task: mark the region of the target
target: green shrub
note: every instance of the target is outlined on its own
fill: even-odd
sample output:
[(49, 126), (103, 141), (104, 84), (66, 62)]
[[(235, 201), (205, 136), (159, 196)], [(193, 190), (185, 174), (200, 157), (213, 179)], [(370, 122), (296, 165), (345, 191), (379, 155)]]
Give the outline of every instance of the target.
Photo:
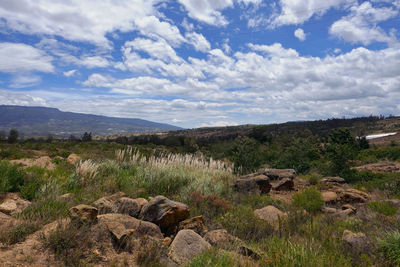
[(312, 214), (314, 214), (322, 209), (324, 202), (321, 194), (316, 188), (312, 187), (307, 188), (301, 192), (296, 193), (293, 197), (293, 199), (292, 204), (297, 207), (303, 209)]
[(240, 205), (234, 207), (228, 212), (216, 220), (229, 232), (229, 233), (240, 238), (244, 240), (261, 240), (265, 238), (274, 232), (273, 226), (266, 222), (256, 217), (252, 208), (244, 205)]
[(25, 172), (16, 166), (6, 161), (0, 161), (0, 193), (7, 192), (15, 192), (19, 191), (20, 187), (24, 184), (24, 180)]
[(387, 216), (392, 216), (396, 214), (398, 210), (392, 203), (387, 201), (382, 201), (384, 202), (370, 202), (368, 203), (368, 207), (375, 211)]
[(15, 226), (5, 229), (3, 228), (0, 232), (0, 242), (6, 244), (11, 245), (25, 240), (27, 236), (35, 232), (40, 229), (41, 224), (35, 221), (23, 221)]
[(400, 232), (398, 231), (395, 231), (387, 233), (386, 234), (384, 238), (379, 240), (378, 242), (379, 248), (384, 258), (384, 260), (388, 262), (392, 266), (400, 266)]
[(39, 221), (44, 224), (51, 222), (58, 219), (67, 217), (69, 208), (67, 203), (56, 200), (48, 199), (44, 199), (37, 202), (32, 203), (30, 206), (17, 216), (19, 218), (28, 221)]
[(217, 250), (212, 248), (205, 251), (203, 253), (191, 260), (192, 261), (185, 266), (190, 267), (202, 267), (206, 266), (211, 267), (225, 267), (240, 266), (236, 264), (235, 265), (235, 260), (229, 255), (225, 252)]

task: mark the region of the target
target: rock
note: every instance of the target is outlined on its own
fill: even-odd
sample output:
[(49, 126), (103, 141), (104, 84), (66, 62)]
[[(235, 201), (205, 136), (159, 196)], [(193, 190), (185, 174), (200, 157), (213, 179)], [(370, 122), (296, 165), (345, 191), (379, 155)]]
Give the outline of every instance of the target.
[(349, 209), (354, 211), (355, 213), (357, 210), (357, 208), (349, 204), (345, 204), (342, 206), (342, 210), (346, 210)]
[(70, 154), (67, 159), (67, 161), (69, 164), (74, 165), (78, 163), (78, 162), (82, 160), (82, 158), (76, 154), (72, 153), (74, 154)]
[(112, 211), (112, 203), (106, 196), (95, 201), (93, 204), (98, 210), (98, 214), (102, 214), (111, 213)]
[(259, 172), (265, 175), (271, 179), (272, 180), (281, 180), (285, 178), (294, 179), (296, 175), (296, 171), (293, 169), (266, 169)]
[(189, 229), (194, 231), (201, 236), (204, 236), (207, 232), (208, 230), (204, 222), (203, 216), (198, 216), (188, 219), (185, 220), (179, 223), (179, 227), (178, 230), (180, 230)]
[(287, 214), (281, 211), (275, 207), (271, 205), (270, 205), (260, 209), (258, 209), (254, 211), (254, 215), (260, 219), (265, 221), (272, 225), (276, 230), (279, 229), (279, 222), (287, 219)]
[(10, 216), (1, 212), (0, 213), (0, 228), (4, 227), (9, 228), (13, 225), (17, 223), (17, 220)]
[(325, 213), (330, 214), (334, 214), (338, 212), (338, 211), (340, 211), (335, 208), (327, 207), (323, 207), (322, 211)]
[(377, 163), (373, 163), (355, 167), (356, 170), (361, 171), (365, 171), (365, 170), (376, 173), (399, 173), (400, 171), (400, 162), (379, 162)]
[(60, 196), (59, 195), (59, 200), (63, 202), (66, 202), (67, 203), (72, 201), (73, 199), (73, 194), (71, 193), (68, 193), (64, 194)]
[(293, 179), (289, 178), (285, 178), (281, 180), (274, 185), (273, 188), (276, 191), (290, 191), (294, 189), (294, 184)]
[(91, 224), (96, 222), (97, 221), (98, 209), (94, 207), (88, 205), (80, 204), (80, 205), (73, 207), (69, 210), (69, 215), (71, 219), (71, 221), (74, 221), (80, 223)]
[(112, 206), (112, 212), (116, 213), (127, 214), (133, 217), (137, 217), (139, 214), (142, 206), (136, 200), (129, 198), (125, 197), (119, 198), (121, 199), (116, 200)]
[(169, 237), (165, 237), (167, 238), (162, 239), (162, 245), (165, 247), (169, 247), (172, 242), (172, 239)]
[(36, 159), (27, 158), (25, 159), (12, 160), (10, 161), (11, 163), (21, 165), (26, 168), (27, 167), (37, 166), (51, 171), (55, 169), (56, 167), (56, 165), (54, 164), (49, 156), (43, 156)]
[(346, 209), (338, 211), (336, 214), (333, 215), (341, 217), (350, 216), (356, 214), (356, 211), (352, 209)]
[(128, 215), (124, 214), (104, 214), (97, 216), (99, 224), (106, 224), (109, 230), (115, 238), (120, 240), (125, 236), (129, 236), (134, 235), (137, 237), (150, 236), (157, 239), (163, 239), (163, 236), (158, 226), (150, 222), (142, 221)]
[(354, 189), (348, 189), (344, 191), (343, 194), (342, 200), (346, 203), (365, 203), (369, 199), (369, 195), (368, 194), (358, 190)]
[(345, 230), (343, 233), (342, 237), (342, 241), (347, 245), (353, 249), (354, 249), (360, 252), (365, 252), (369, 245), (369, 242), (367, 236), (363, 233), (354, 233), (348, 230)]
[(344, 179), (340, 177), (326, 177), (320, 180), (322, 181), (319, 182), (326, 184), (341, 184), (345, 183), (345, 179)]
[(271, 185), (268, 177), (264, 175), (248, 175), (246, 176), (242, 176), (241, 178), (237, 179), (234, 186), (236, 191), (240, 192), (241, 193), (255, 193), (255, 192), (259, 193), (264, 194), (268, 193), (271, 189)]
[(261, 256), (253, 250), (246, 246), (240, 246), (237, 251), (238, 253), (239, 254), (245, 256), (250, 257), (255, 260), (257, 261), (261, 259)]
[(239, 241), (239, 239), (231, 235), (224, 229), (220, 229), (216, 230), (210, 231), (209, 232), (205, 234), (204, 239), (208, 242), (213, 246), (217, 246), (222, 247), (225, 245), (230, 244), (236, 241)]
[(143, 206), (139, 216), (139, 219), (146, 221), (152, 222), (160, 226), (162, 231), (168, 233), (172, 233), (180, 222), (188, 218), (190, 213), (188, 206), (182, 203), (173, 201), (163, 196), (158, 196), (151, 199), (147, 204)]
[(11, 216), (17, 214), (21, 212), (31, 205), (31, 202), (26, 200), (22, 198), (16, 193), (6, 193), (1, 196), (0, 199), (1, 204), (0, 205), (0, 212)]
[(324, 191), (326, 192), (321, 192), (322, 197), (325, 203), (333, 203), (339, 200), (339, 196), (335, 192), (331, 191)]
[(170, 246), (168, 256), (175, 262), (180, 265), (182, 265), (188, 262), (193, 258), (199, 255), (205, 250), (210, 247), (210, 244), (206, 241), (199, 235), (192, 230), (182, 230), (178, 232), (175, 238), (172, 242)]

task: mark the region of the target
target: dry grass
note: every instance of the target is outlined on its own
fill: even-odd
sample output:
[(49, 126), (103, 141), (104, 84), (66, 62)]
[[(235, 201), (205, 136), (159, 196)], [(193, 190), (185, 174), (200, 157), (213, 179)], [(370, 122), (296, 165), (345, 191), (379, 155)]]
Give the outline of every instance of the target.
[(80, 161), (76, 167), (75, 173), (80, 179), (81, 184), (84, 185), (88, 182), (93, 180), (98, 174), (99, 165), (93, 161), (91, 160), (86, 160), (84, 161)]

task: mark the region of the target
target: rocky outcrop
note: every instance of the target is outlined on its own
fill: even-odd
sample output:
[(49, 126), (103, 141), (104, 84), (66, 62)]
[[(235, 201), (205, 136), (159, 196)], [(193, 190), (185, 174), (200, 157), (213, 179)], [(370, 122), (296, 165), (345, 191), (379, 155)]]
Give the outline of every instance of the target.
[(354, 168), (358, 171), (369, 171), (377, 173), (399, 173), (400, 171), (400, 162), (380, 162), (376, 163), (373, 163), (360, 166)]
[(88, 205), (80, 204), (80, 205), (73, 207), (69, 210), (69, 216), (71, 219), (71, 221), (78, 223), (91, 224), (95, 223), (97, 221), (98, 209), (94, 207)]
[(121, 197), (123, 198), (120, 198), (114, 202), (111, 209), (113, 213), (127, 214), (133, 217), (138, 217), (139, 214), (142, 208), (142, 207), (147, 201), (143, 199), (138, 200), (125, 197)]
[(21, 212), (31, 205), (31, 202), (24, 199), (19, 196), (19, 194), (15, 193), (5, 193), (7, 194), (2, 194), (0, 197), (0, 212), (11, 216), (17, 214)]
[(69, 155), (67, 159), (67, 162), (72, 165), (74, 165), (78, 163), (78, 162), (82, 160), (82, 158), (76, 154), (73, 153)]
[(346, 245), (355, 250), (359, 252), (366, 252), (369, 246), (369, 241), (367, 237), (364, 233), (355, 233), (348, 230), (344, 230), (342, 237), (342, 242)]
[(265, 221), (267, 222), (276, 229), (280, 228), (279, 227), (280, 222), (286, 220), (288, 216), (287, 214), (281, 211), (275, 207), (271, 205), (270, 205), (260, 209), (258, 209), (254, 211), (254, 215), (260, 219)]
[(163, 236), (158, 226), (150, 222), (142, 221), (125, 214), (104, 214), (97, 217), (99, 224), (103, 224), (107, 226), (107, 228), (116, 242), (122, 247), (124, 246), (127, 239), (132, 236), (140, 238), (140, 237), (149, 236), (153, 238), (159, 239), (163, 239)]
[(55, 169), (57, 167), (56, 166), (52, 161), (52, 159), (48, 156), (43, 156), (36, 159), (25, 159), (11, 160), (10, 162), (14, 164), (22, 165), (24, 167), (30, 167), (37, 166), (51, 171)]
[(139, 219), (157, 224), (163, 232), (168, 233), (172, 233), (176, 228), (180, 222), (188, 218), (190, 213), (188, 206), (182, 203), (173, 201), (163, 196), (158, 196), (151, 199), (147, 204), (143, 206), (139, 216)]
[(337, 193), (332, 191), (323, 191), (325, 192), (321, 192), (322, 198), (323, 199), (325, 203), (334, 203), (338, 201), (340, 199)]
[(270, 181), (268, 177), (264, 175), (253, 174), (251, 175), (243, 176), (235, 181), (235, 190), (241, 193), (259, 193), (264, 194), (268, 193), (271, 189), (271, 186)]
[(354, 189), (350, 188), (352, 189), (347, 189), (343, 192), (342, 201), (346, 203), (363, 203), (367, 202), (370, 197), (368, 194), (359, 190)]
[(272, 180), (281, 180), (287, 178), (293, 180), (296, 176), (296, 171), (293, 169), (265, 169), (258, 172), (261, 173), (265, 175), (271, 179)]
[(111, 213), (112, 211), (112, 202), (106, 197), (104, 197), (97, 200), (93, 203), (93, 207), (94, 205), (98, 210), (98, 214), (102, 214)]
[(276, 191), (290, 191), (294, 189), (294, 183), (293, 179), (289, 178), (284, 178), (273, 185), (273, 189)]
[(210, 244), (206, 241), (199, 235), (192, 230), (180, 230), (172, 242), (170, 246), (168, 256), (175, 262), (180, 265), (182, 265), (188, 262), (193, 258), (199, 255), (205, 250), (210, 247)]
[(322, 181), (319, 181), (323, 184), (344, 184), (345, 182), (345, 180), (343, 178), (339, 177), (326, 177), (320, 180)]
[(224, 229), (219, 229), (217, 230), (209, 231), (206, 235), (205, 233), (204, 239), (208, 242), (213, 246), (223, 247), (227, 245), (231, 244), (234, 242), (239, 241), (239, 239), (231, 235)]
[(189, 229), (194, 231), (201, 236), (204, 236), (207, 232), (208, 230), (204, 222), (203, 216), (198, 216), (188, 219), (185, 220), (179, 223), (179, 230)]

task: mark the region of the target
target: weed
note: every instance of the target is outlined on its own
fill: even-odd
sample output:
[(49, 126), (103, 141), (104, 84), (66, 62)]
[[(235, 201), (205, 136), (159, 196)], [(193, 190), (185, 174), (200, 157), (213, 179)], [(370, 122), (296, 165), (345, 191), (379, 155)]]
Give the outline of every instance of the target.
[(383, 239), (380, 239), (378, 243), (379, 247), (380, 250), (383, 256), (385, 261), (386, 261), (392, 266), (400, 266), (400, 232), (398, 231), (394, 231), (392, 232), (388, 232)]
[(375, 211), (387, 216), (392, 216), (396, 214), (398, 210), (392, 203), (387, 201), (382, 201), (384, 202), (370, 202), (368, 203), (368, 207)]

